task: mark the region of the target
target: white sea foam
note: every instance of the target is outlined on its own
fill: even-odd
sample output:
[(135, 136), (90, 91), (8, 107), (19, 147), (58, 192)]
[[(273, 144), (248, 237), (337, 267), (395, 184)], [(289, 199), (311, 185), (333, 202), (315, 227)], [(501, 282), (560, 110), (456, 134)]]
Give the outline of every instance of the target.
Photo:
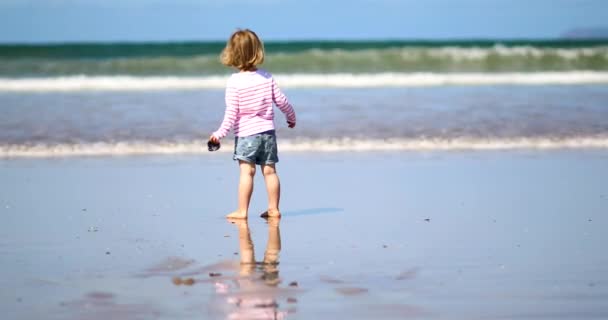
[[(608, 149), (608, 136), (601, 137), (541, 138), (511, 138), (499, 139), (465, 138), (443, 139), (388, 139), (366, 140), (345, 138), (341, 139), (309, 140), (281, 140), (279, 146), (280, 152), (319, 152), (326, 153), (337, 152), (408, 151), (412, 152), (429, 151), (476, 151), (509, 150), (527, 149), (536, 150), (571, 149)], [(33, 158), (83, 156), (107, 156), (181, 154), (210, 154), (200, 140), (189, 142), (138, 142), (62, 144), (10, 145), (0, 145), (0, 157), (7, 158)], [(219, 152), (232, 152), (233, 147), (230, 143), (223, 145)]]
[[(378, 87), (408, 87), (431, 86), (468, 85), (518, 85), (577, 84), (603, 84), (608, 83), (608, 72), (580, 71), (564, 72), (506, 73), (392, 73), (366, 74), (278, 74), (274, 76), (282, 87), (299, 88), (355, 88)], [(39, 78), (0, 78), (0, 91), (17, 92), (62, 92), (85, 91), (140, 91), (221, 89), (225, 87), (227, 77), (223, 76), (193, 77), (176, 77), (172, 76), (162, 77), (108, 76), (71, 76), (67, 77)]]
[(449, 58), (457, 61), (462, 60), (467, 60), (471, 61), (487, 59), (489, 56), (496, 55), (503, 57), (526, 58), (541, 58), (547, 56), (568, 60), (574, 60), (586, 57), (595, 56), (606, 58), (608, 57), (608, 47), (603, 46), (599, 47), (581, 48), (542, 48), (531, 46), (518, 46), (510, 47), (499, 44), (489, 48), (475, 47), (470, 48), (456, 47), (444, 47), (421, 51), (411, 50), (405, 52), (416, 54), (424, 53), (436, 58)]
[[(457, 61), (480, 61), (485, 60), (489, 57), (496, 56), (503, 58), (524, 59), (541, 59), (545, 57), (562, 59), (566, 62), (583, 58), (596, 57), (605, 59), (608, 58), (608, 46), (587, 47), (579, 48), (550, 48), (536, 47), (531, 45), (513, 46), (507, 46), (499, 44), (491, 47), (471, 47), (445, 46), (433, 48), (423, 47), (414, 47), (378, 49), (362, 49), (356, 50), (334, 49), (327, 50), (315, 49), (311, 49), (305, 53), (313, 57), (334, 57), (343, 59), (354, 58), (381, 59), (389, 55), (400, 55), (404, 60), (415, 61), (419, 61), (427, 56), (447, 62), (450, 60)], [(271, 54), (271, 56), (279, 56), (284, 58), (293, 55), (288, 53)]]

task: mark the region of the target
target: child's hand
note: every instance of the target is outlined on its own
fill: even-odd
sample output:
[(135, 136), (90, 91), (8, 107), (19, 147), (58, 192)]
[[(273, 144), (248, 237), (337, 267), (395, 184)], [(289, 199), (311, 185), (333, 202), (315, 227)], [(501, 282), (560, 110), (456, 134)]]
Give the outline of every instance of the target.
[(212, 143), (219, 144), (220, 142), (220, 140), (216, 137), (212, 135), (211, 135), (209, 139), (209, 141), (214, 142)]
[(287, 122), (289, 128), (294, 128), (296, 126), (296, 122), (292, 122), (288, 121)]

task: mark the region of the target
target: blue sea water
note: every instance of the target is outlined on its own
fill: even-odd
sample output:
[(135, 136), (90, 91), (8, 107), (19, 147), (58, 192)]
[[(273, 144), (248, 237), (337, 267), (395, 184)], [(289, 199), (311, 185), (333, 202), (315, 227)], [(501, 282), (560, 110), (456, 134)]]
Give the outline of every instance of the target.
[[(276, 120), (282, 151), (334, 151), (559, 148), (608, 148), (608, 43), (600, 41), (478, 41), (413, 42), (387, 41), (383, 42), (321, 42), (267, 43), (265, 68), (272, 72), (296, 109), (299, 121), (296, 130), (287, 130), (278, 109)], [(202, 153), (201, 143), (218, 127), (223, 115), (223, 88), (230, 69), (220, 65), (218, 59), (223, 43), (107, 44), (0, 45), (0, 156), (13, 157), (166, 153)], [(230, 140), (225, 140), (223, 151), (230, 151)]]
[[(269, 42), (265, 44), (267, 57), (265, 66), (276, 73), (288, 74), (368, 73), (391, 72), (529, 72), (552, 71), (608, 71), (608, 40), (553, 40), (519, 41), (470, 40), (466, 41), (325, 41)], [(75, 75), (192, 76), (205, 76), (229, 73), (220, 63), (218, 57), (225, 43), (220, 42), (193, 42), (189, 43), (105, 43), (22, 45), (0, 45), (0, 77), (50, 77)]]

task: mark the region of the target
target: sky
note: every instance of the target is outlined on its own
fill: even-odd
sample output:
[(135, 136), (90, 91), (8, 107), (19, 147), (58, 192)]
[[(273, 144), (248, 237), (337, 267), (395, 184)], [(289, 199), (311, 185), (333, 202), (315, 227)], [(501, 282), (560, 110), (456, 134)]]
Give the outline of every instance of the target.
[(346, 39), (450, 39), (483, 38), (503, 39), (512, 38), (555, 38), (571, 28), (608, 27), (608, 0), (350, 0), (175, 0), (0, 0), (0, 43), (152, 41), (189, 41), (224, 40), (237, 28), (251, 28), (265, 40)]

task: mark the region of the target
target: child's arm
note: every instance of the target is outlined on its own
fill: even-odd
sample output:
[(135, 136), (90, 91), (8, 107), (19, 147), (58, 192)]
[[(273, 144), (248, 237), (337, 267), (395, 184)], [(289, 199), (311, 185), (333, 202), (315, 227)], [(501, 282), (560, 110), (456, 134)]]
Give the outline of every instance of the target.
[(274, 79), (272, 79), (273, 97), (274, 102), (281, 111), (285, 114), (290, 128), (295, 127), (296, 120), (296, 116), (295, 111), (285, 95), (282, 92), (277, 84)]
[(212, 133), (212, 137), (218, 140), (224, 138), (228, 133), (233, 126), (236, 120), (239, 108), (238, 97), (238, 92), (236, 88), (232, 87), (227, 87), (225, 95), (225, 99), (226, 107), (224, 118), (218, 130)]

